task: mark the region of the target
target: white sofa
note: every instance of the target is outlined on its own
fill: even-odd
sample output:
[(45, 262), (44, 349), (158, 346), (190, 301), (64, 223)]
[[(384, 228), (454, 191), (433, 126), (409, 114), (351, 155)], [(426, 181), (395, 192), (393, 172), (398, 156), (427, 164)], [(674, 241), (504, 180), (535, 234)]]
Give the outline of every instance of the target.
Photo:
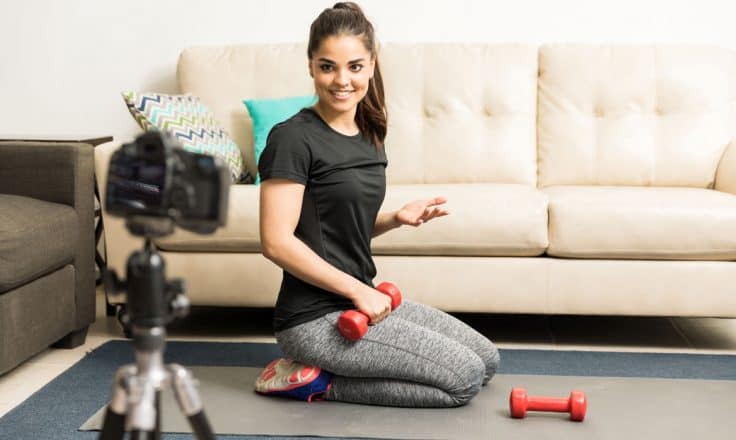
[[(396, 209), (410, 199), (446, 195), (451, 215), (417, 228), (403, 227), (375, 239), (373, 245), (379, 280), (392, 280), (406, 296), (452, 312), (736, 317), (736, 58), (730, 50), (712, 47), (663, 45), (531, 45), (450, 43), (446, 44), (383, 44), (380, 55), (389, 115), (389, 133), (386, 141), (388, 186), (384, 209)], [(168, 263), (168, 275), (185, 277), (193, 305), (273, 307), (282, 271), (260, 254), (258, 230), (258, 186), (238, 184), (231, 189), (229, 224), (209, 237), (180, 231), (156, 242)], [(181, 92), (199, 96), (215, 113), (239, 144), (251, 174), (256, 171), (252, 150), (252, 126), (242, 99), (304, 95), (313, 91), (303, 43), (188, 48), (181, 54), (177, 73)], [(104, 216), (108, 265), (122, 272), (129, 252), (141, 243), (128, 235), (120, 219)], [(110, 155), (119, 142), (96, 148), (97, 179), (103, 189)]]

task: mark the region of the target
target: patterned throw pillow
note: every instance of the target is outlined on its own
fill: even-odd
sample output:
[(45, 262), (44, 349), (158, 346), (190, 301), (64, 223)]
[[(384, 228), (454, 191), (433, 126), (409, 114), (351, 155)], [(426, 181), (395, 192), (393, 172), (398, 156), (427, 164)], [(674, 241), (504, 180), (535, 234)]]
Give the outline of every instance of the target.
[(122, 93), (129, 111), (143, 130), (157, 129), (169, 132), (180, 142), (185, 150), (220, 157), (228, 167), (234, 184), (242, 180), (243, 169), (243, 161), (240, 149), (216, 120), (211, 110), (201, 103), (198, 97), (190, 95), (173, 95), (154, 93), (138, 93), (127, 91)]

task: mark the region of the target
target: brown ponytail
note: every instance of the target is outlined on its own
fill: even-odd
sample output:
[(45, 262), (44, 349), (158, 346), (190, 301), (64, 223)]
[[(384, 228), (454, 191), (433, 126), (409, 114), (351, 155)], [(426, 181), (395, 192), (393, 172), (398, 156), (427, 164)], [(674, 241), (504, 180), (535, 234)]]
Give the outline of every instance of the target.
[(387, 114), (385, 106), (384, 88), (379, 66), (374, 28), (361, 9), (355, 2), (338, 2), (331, 8), (325, 9), (315, 20), (311, 25), (307, 53), (310, 60), (319, 48), (323, 40), (331, 36), (350, 35), (361, 38), (366, 48), (370, 53), (375, 63), (374, 74), (369, 83), (367, 94), (358, 104), (355, 117), (356, 124), (365, 137), (378, 148), (383, 145), (387, 130)]

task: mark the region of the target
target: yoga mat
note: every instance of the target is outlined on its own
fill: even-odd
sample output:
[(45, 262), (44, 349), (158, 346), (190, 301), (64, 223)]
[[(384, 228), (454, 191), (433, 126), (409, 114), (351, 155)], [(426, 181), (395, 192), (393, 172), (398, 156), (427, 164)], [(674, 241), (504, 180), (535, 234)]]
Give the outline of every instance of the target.
[[(728, 439), (736, 432), (736, 381), (724, 380), (645, 378), (635, 377), (561, 376), (498, 374), (467, 406), (449, 409), (418, 409), (392, 408), (332, 402), (307, 403), (283, 398), (261, 396), (253, 392), (253, 384), (261, 369), (246, 367), (199, 367), (189, 368), (200, 383), (199, 393), (203, 400), (208, 418), (217, 434), (350, 437), (354, 438), (429, 439), (558, 439), (562, 438), (601, 439), (641, 438), (654, 439), (691, 438)], [(568, 396), (572, 389), (584, 390), (588, 399), (588, 412), (584, 422), (571, 422), (566, 414), (529, 412), (525, 419), (511, 419), (508, 412), (508, 398), (511, 388), (517, 386), (526, 388), (529, 395)], [(162, 413), (163, 432), (192, 432), (180, 411), (168, 388), (163, 394)], [(83, 430), (100, 429), (104, 414), (104, 406), (82, 426)]]

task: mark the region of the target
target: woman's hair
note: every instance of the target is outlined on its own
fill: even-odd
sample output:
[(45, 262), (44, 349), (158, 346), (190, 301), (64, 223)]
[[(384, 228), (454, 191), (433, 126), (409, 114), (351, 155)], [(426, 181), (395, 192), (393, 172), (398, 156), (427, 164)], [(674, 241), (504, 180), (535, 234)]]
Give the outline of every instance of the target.
[(374, 28), (359, 6), (352, 2), (338, 2), (331, 8), (325, 9), (311, 24), (307, 53), (311, 61), (314, 54), (319, 48), (323, 40), (329, 37), (348, 35), (360, 38), (375, 62), (374, 75), (369, 81), (367, 94), (358, 104), (355, 117), (356, 124), (365, 137), (378, 148), (382, 147), (387, 131), (387, 113), (385, 107), (384, 89), (378, 61), (377, 51)]

